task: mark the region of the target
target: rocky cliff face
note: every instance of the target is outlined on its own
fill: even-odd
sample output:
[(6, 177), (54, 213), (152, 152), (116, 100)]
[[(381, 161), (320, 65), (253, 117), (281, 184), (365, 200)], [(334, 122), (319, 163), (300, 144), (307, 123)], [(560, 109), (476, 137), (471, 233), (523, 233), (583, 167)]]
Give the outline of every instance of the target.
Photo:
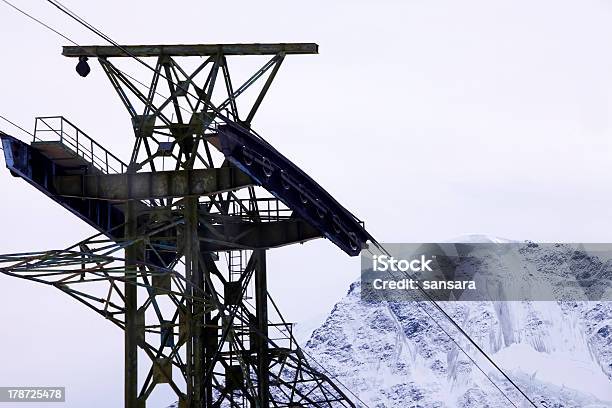
[[(351, 286), (345, 298), (336, 305), (323, 325), (314, 331), (304, 349), (318, 362), (370, 407), (486, 407), (529, 406), (521, 395), (430, 305), (425, 302), (384, 303), (362, 301), (358, 282)], [(612, 407), (612, 304), (589, 302), (442, 302), (441, 305), (521, 388), (539, 407)], [(486, 375), (461, 351), (460, 347), (467, 351)], [(424, 311), (437, 318), (440, 328)], [(487, 376), (502, 390), (496, 389)], [(455, 342), (444, 331), (451, 335)]]

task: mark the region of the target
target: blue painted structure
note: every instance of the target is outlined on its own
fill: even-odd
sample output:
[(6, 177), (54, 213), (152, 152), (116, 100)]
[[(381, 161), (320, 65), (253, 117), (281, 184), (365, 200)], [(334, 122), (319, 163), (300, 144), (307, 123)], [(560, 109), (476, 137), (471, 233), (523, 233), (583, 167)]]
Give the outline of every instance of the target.
[(303, 171), (264, 140), (241, 126), (233, 124), (218, 125), (218, 134), (222, 151), (226, 158), (250, 176), (260, 185), (267, 190), (349, 255), (356, 256), (366, 247), (368, 241), (378, 246), (376, 241), (365, 229), (363, 223), (339, 203), (324, 189)]
[[(117, 205), (105, 200), (85, 199), (61, 196), (56, 193), (53, 184), (53, 176), (83, 173), (94, 171), (87, 161), (75, 155), (70, 166), (63, 166), (46, 156), (38, 149), (33, 146), (29, 145), (14, 137), (0, 132), (0, 139), (2, 143), (6, 165), (13, 176), (20, 177), (53, 200), (99, 231), (112, 238), (119, 238), (123, 236), (124, 215)], [(65, 150), (70, 155), (70, 151), (65, 149), (58, 141), (57, 148)]]

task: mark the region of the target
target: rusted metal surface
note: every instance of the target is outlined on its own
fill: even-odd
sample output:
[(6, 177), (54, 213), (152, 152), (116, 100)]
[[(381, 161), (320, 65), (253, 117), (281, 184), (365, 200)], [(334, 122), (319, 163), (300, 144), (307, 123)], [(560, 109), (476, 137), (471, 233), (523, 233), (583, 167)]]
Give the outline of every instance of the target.
[(56, 193), (63, 196), (108, 200), (118, 201), (135, 199), (144, 200), (178, 197), (213, 195), (246, 187), (253, 184), (251, 178), (236, 167), (220, 167), (220, 168), (171, 171), (113, 174), (73, 175), (54, 176), (54, 185)]
[(207, 56), (219, 54), (228, 55), (274, 55), (279, 53), (290, 54), (318, 54), (318, 45), (314, 43), (253, 43), (251, 44), (204, 44), (182, 45), (124, 45), (120, 48), (113, 46), (64, 46), (62, 54), (67, 57), (80, 57), (84, 56), (91, 57), (128, 57), (132, 56), (141, 57), (172, 56)]
[(252, 223), (246, 222), (228, 223), (220, 225), (212, 225), (208, 226), (210, 233), (201, 237), (203, 250), (212, 251), (221, 251), (239, 248), (246, 249), (265, 249), (279, 247), (291, 244), (302, 243), (322, 237), (321, 233), (309, 224), (300, 219), (289, 220), (261, 223)]

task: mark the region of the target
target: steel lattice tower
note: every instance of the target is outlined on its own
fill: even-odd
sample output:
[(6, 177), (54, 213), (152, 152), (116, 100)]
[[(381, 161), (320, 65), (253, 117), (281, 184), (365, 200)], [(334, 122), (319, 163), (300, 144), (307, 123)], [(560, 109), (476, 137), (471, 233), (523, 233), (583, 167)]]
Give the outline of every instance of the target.
[[(163, 384), (175, 391), (180, 407), (250, 406), (254, 407), (355, 406), (340, 387), (310, 363), (294, 340), (289, 323), (285, 322), (268, 293), (266, 279), (266, 249), (326, 237), (350, 255), (358, 255), (368, 240), (375, 242), (360, 222), (314, 181), (262, 139), (250, 126), (286, 54), (317, 54), (317, 44), (228, 44), (220, 45), (181, 45), (64, 47), (63, 55), (80, 59), (81, 69), (89, 58), (96, 58), (131, 117), (135, 140), (129, 163), (124, 163), (63, 117), (37, 117), (34, 140), (30, 145), (1, 133), (7, 166), (13, 175), (21, 177), (100, 232), (67, 249), (0, 256), (0, 272), (54, 286), (91, 308), (125, 331), (125, 407), (144, 407), (154, 389)], [(268, 55), (270, 59), (244, 83), (234, 89), (227, 56)], [(145, 84), (123, 72), (116, 62), (127, 57), (155, 60), (150, 81)], [(263, 81), (249, 108), (239, 110), (239, 96)], [(138, 362), (142, 357), (151, 362), (147, 373), (138, 373)], [(198, 62), (187, 69), (189, 58)]]

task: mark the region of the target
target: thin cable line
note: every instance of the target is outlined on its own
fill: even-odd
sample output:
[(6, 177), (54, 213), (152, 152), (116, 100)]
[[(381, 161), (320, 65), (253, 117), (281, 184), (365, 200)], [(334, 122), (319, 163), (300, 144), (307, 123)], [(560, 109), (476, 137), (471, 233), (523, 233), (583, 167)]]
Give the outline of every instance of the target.
[[(168, 77), (164, 74), (156, 71), (156, 69), (141, 58), (136, 56), (130, 52), (124, 47), (115, 41), (109, 36), (88, 22), (62, 3), (54, 0), (46, 0), (46, 1), (71, 18), (92, 32), (122, 51), (128, 56), (134, 59), (150, 70), (166, 80), (171, 84), (175, 86), (179, 86), (173, 79)], [(203, 101), (207, 108), (210, 108), (217, 116), (226, 121), (234, 122), (224, 115), (210, 102)], [(201, 99), (196, 95), (195, 95), (188, 90), (185, 90), (187, 94), (196, 99)], [(129, 78), (133, 79), (135, 78), (131, 77)]]
[(47, 28), (71, 43), (77, 46), (80, 46), (68, 37), (35, 17), (34, 17), (6, 0), (0, 0), (1, 1), (6, 4), (10, 7), (29, 18)]
[[(514, 407), (518, 408), (517, 406), (509, 397), (485, 371), (480, 366), (440, 323), (425, 309), (421, 303), (411, 291), (410, 293), (413, 300), (419, 309), (427, 315), (438, 327), (455, 345), (478, 369), (488, 380)], [(389, 313), (393, 315), (395, 314), (391, 309), (387, 301), (377, 292), (376, 293), (380, 300), (386, 303), (386, 307)], [(454, 320), (443, 311), (442, 311), (448, 318), (450, 320), (454, 323)], [(493, 363), (493, 364), (501, 373), (505, 375), (503, 371)], [(367, 247), (367, 251), (373, 256), (375, 254)], [(383, 251), (388, 255), (390, 254), (383, 247)], [(439, 308), (435, 301), (431, 300), (430, 303), (434, 303)], [(389, 273), (392, 277), (396, 278), (390, 271)], [(481, 353), (486, 355), (484, 351), (480, 350)], [(471, 339), (466, 333), (466, 337), (471, 340)], [(520, 390), (515, 384), (516, 389)], [(512, 380), (508, 381), (513, 384)], [(399, 330), (403, 330), (400, 326)], [(363, 288), (359, 289), (363, 291)], [(479, 349), (477, 344), (476, 347)]]
[[(537, 407), (536, 405), (525, 393), (502, 369), (468, 334), (436, 301), (418, 282), (415, 277), (406, 271), (404, 271), (403, 274), (414, 281), (419, 291), (424, 295), (425, 295), (429, 302), (445, 316), (447, 320), (451, 322), (454, 327), (479, 351), (506, 379), (533, 407)], [(447, 334), (451, 339), (478, 368), (482, 371), (478, 364), (463, 350), (451, 336)], [(391, 255), (383, 246), (382, 250), (386, 255), (391, 256)], [(431, 318), (442, 330), (446, 332), (435, 319)], [(502, 390), (494, 384), (502, 394), (508, 398)], [(431, 317), (429, 313), (422, 309), (424, 311)], [(392, 277), (396, 278), (391, 272)], [(493, 381), (487, 376), (491, 382)]]
[[(34, 134), (33, 134), (22, 127), (13, 122), (5, 117), (1, 115), (0, 114), (0, 119), (1, 119), (7, 122), (15, 127), (28, 134), (31, 136), (34, 136)], [(1, 0), (3, 1), (5, 0)]]
[[(72, 44), (82, 49), (84, 47), (63, 33), (28, 13), (6, 0), (0, 0), (7, 5), (30, 19), (46, 28)], [(115, 67), (119, 72), (126, 76), (140, 85), (148, 89), (149, 86), (128, 73), (116, 67)], [(165, 100), (169, 97), (156, 90), (155, 94), (164, 98)], [(187, 113), (193, 113), (183, 106), (179, 106), (180, 109)], [(140, 62), (144, 63), (143, 61)]]
[[(161, 72), (157, 72), (157, 70), (141, 58), (136, 56), (103, 32), (88, 22), (59, 1), (53, 0), (45, 0), (49, 3), (74, 20), (79, 23), (92, 32), (122, 51), (128, 56), (134, 59), (160, 77), (166, 80), (175, 87), (180, 86), (170, 77), (168, 77)], [(201, 100), (207, 109), (208, 108), (215, 113), (216, 116), (226, 122), (234, 124), (236, 126), (243, 128), (241, 124), (225, 115), (214, 105), (209, 101)], [(253, 128), (243, 129), (250, 132), (259, 138), (263, 143), (269, 144)], [(198, 100), (202, 99), (198, 96), (186, 89), (186, 94)], [(128, 75), (132, 79), (138, 82), (142, 85), (148, 88), (148, 86)], [(187, 110), (184, 110), (189, 113), (193, 113)], [(115, 67), (119, 72), (123, 72)], [(78, 45), (79, 47), (84, 48)]]

